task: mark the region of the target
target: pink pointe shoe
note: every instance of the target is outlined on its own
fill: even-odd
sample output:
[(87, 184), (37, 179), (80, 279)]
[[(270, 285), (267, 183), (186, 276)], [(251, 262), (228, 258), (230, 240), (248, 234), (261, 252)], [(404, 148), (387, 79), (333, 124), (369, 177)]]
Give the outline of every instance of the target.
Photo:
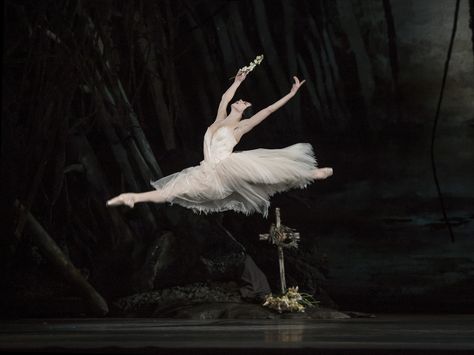
[(333, 168), (317, 168), (314, 175), (317, 180), (325, 179), (333, 175)]
[(122, 194), (118, 196), (107, 201), (106, 205), (109, 206), (113, 206), (126, 205), (131, 208), (133, 208), (135, 203), (135, 199), (134, 194), (130, 193), (125, 193), (127, 194)]

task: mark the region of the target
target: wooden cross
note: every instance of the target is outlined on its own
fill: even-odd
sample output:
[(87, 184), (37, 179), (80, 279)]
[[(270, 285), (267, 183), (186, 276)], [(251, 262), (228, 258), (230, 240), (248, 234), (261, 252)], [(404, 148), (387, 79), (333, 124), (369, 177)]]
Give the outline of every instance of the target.
[(271, 243), (277, 246), (278, 250), (280, 275), (281, 287), (282, 294), (286, 294), (286, 281), (285, 276), (284, 257), (283, 248), (292, 248), (290, 247), (298, 248), (298, 242), (300, 239), (300, 234), (294, 229), (292, 229), (281, 224), (280, 213), (280, 209), (276, 207), (275, 212), (276, 220), (276, 224), (271, 225), (269, 233), (265, 234), (260, 234), (260, 240), (267, 240)]

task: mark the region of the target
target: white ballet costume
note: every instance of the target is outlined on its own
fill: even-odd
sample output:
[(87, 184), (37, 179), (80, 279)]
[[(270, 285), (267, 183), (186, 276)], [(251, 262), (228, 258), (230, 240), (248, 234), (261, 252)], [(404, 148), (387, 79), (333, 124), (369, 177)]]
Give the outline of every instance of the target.
[(304, 188), (315, 179), (314, 170), (317, 166), (312, 147), (309, 143), (298, 143), (282, 149), (258, 149), (236, 152), (232, 152), (237, 143), (231, 128), (223, 125), (212, 134), (208, 127), (204, 137), (204, 159), (199, 166), (191, 167), (165, 177), (150, 183), (153, 187), (163, 193), (167, 202), (178, 204), (198, 212), (208, 213), (231, 210), (248, 214), (258, 212), (267, 218), (270, 197), (276, 193), (295, 188)]

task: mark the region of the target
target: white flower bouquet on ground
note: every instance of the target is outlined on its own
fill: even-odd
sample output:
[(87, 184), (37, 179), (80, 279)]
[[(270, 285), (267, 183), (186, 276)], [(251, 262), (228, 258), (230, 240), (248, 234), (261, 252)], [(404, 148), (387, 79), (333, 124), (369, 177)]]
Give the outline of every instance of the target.
[(269, 295), (267, 296), (263, 305), (279, 312), (279, 313), (286, 312), (304, 312), (306, 307), (312, 307), (316, 306), (319, 302), (315, 300), (312, 296), (306, 293), (300, 293), (298, 290), (298, 286), (294, 287), (290, 287), (284, 295), (278, 296)]

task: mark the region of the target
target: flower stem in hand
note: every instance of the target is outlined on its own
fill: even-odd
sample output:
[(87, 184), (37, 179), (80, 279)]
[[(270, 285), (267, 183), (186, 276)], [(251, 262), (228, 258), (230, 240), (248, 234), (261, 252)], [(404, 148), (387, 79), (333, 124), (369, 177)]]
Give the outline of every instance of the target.
[(258, 55), (249, 65), (244, 67), (240, 69), (239, 70), (236, 77), (231, 77), (230, 80), (236, 78), (239, 74), (243, 74), (247, 75), (249, 73), (254, 70), (254, 68), (262, 62), (264, 57), (263, 54), (262, 55)]

